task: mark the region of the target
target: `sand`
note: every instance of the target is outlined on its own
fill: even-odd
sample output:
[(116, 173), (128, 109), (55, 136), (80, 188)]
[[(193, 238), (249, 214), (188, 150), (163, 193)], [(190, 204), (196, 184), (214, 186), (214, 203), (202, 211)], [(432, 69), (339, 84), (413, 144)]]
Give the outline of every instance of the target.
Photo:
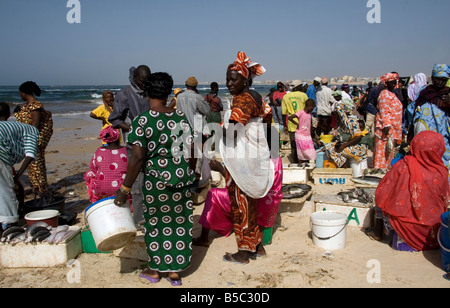
[[(181, 288), (215, 288), (418, 288), (450, 288), (450, 282), (443, 279), (440, 250), (416, 253), (395, 251), (388, 244), (371, 240), (359, 227), (347, 227), (346, 248), (325, 255), (324, 250), (313, 245), (310, 235), (311, 231), (309, 213), (313, 204), (311, 200), (305, 202), (301, 211), (289, 211), (285, 203), (281, 205), (271, 244), (266, 246), (267, 256), (243, 265), (224, 262), (221, 258), (225, 252), (236, 252), (236, 245), (234, 235), (226, 238), (211, 232), (212, 245), (208, 248), (194, 246), (191, 267), (182, 273), (183, 284)], [(22, 288), (27, 287), (60, 288), (89, 288), (94, 287), (107, 288), (171, 288), (170, 284), (164, 280), (157, 284), (151, 284), (138, 277), (140, 270), (146, 266), (145, 262), (117, 257), (113, 254), (89, 254), (83, 253), (77, 257), (80, 274), (78, 281), (71, 278), (72, 268), (65, 266), (49, 268), (14, 269), (0, 268), (0, 287)], [(47, 151), (47, 162), (49, 174), (49, 181), (56, 190), (67, 197), (65, 208), (78, 214), (75, 224), (81, 227), (85, 227), (83, 211), (89, 204), (82, 174), (89, 168), (90, 159), (100, 143), (97, 137), (101, 124), (87, 117), (83, 119), (66, 117), (55, 119), (55, 131)], [(317, 186), (310, 182), (315, 195), (319, 194), (339, 192), (344, 188), (337, 185)], [(195, 222), (200, 216), (203, 205), (195, 206)], [(201, 228), (196, 222), (194, 226), (194, 237), (199, 235)]]

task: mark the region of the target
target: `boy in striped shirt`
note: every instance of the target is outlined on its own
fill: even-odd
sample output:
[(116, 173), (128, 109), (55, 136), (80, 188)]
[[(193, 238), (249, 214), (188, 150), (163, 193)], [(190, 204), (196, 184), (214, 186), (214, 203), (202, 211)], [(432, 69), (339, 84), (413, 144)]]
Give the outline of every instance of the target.
[[(18, 203), (15, 192), (15, 184), (31, 162), (36, 159), (37, 151), (37, 145), (39, 138), (39, 131), (33, 126), (17, 122), (7, 121), (11, 114), (9, 105), (0, 101), (0, 222), (3, 230), (9, 227), (9, 225), (17, 223), (19, 219), (18, 210)], [(23, 162), (17, 174), (13, 177), (13, 165)]]

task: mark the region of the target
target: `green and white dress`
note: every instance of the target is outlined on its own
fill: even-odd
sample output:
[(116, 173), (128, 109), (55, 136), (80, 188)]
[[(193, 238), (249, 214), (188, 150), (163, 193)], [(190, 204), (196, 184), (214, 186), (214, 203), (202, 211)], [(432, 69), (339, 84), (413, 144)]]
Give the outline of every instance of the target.
[(193, 183), (194, 177), (194, 171), (190, 169), (188, 161), (183, 154), (187, 149), (186, 143), (191, 143), (193, 139), (190, 133), (190, 127), (183, 113), (178, 110), (171, 113), (161, 113), (149, 110), (140, 115), (133, 121), (132, 130), (128, 137), (128, 142), (133, 145), (137, 145), (147, 150), (143, 191), (144, 198), (145, 238), (146, 246), (149, 257), (149, 268), (161, 272), (177, 272), (185, 270), (191, 264), (192, 250), (193, 203), (189, 189), (189, 185)]

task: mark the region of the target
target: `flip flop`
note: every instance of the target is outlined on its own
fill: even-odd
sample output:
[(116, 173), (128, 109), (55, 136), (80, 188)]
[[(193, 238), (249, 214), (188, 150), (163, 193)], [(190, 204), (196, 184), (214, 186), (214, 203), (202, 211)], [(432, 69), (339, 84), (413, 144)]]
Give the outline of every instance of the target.
[(444, 274), (443, 277), (445, 279), (449, 281), (450, 281), (450, 273), (446, 273), (448, 274)]
[(153, 278), (145, 275), (141, 273), (140, 272), (139, 277), (140, 277), (145, 279), (154, 284), (157, 283), (159, 283), (161, 279), (159, 278)]
[(181, 286), (182, 284), (181, 278), (176, 280), (169, 278), (171, 277), (166, 277), (166, 280), (170, 282), (172, 286), (176, 287), (177, 286)]
[[(233, 254), (231, 254), (227, 252), (223, 257), (223, 261), (233, 263), (244, 265), (246, 265), (249, 263), (243, 263), (236, 260), (232, 255)], [(225, 258), (228, 257), (229, 259), (229, 260)]]

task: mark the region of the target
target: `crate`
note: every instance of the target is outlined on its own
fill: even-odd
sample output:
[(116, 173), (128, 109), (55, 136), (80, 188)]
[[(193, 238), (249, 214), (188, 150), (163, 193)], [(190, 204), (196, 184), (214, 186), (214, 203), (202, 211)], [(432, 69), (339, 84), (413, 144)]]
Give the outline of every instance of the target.
[(336, 211), (346, 215), (349, 219), (348, 226), (354, 227), (365, 228), (371, 228), (373, 225), (373, 213), (374, 203), (366, 203), (356, 202), (346, 203), (338, 199), (337, 195), (333, 194), (323, 194), (321, 195), (316, 195), (314, 199), (315, 205), (315, 211)]
[(305, 168), (300, 168), (298, 165), (294, 164), (283, 164), (283, 180), (282, 184), (284, 185), (289, 184), (307, 184), (310, 179), (311, 179), (311, 175), (315, 166), (313, 165), (309, 167)]
[(47, 268), (62, 265), (66, 265), (69, 260), (75, 259), (78, 255), (82, 253), (81, 228), (77, 227), (69, 227), (72, 229), (76, 228), (78, 231), (63, 243), (53, 245), (46, 243), (29, 244), (19, 243), (13, 246), (7, 243), (0, 245), (0, 266), (6, 268)]
[(315, 185), (327, 185), (331, 184), (336, 185), (341, 185), (352, 186), (355, 184), (351, 180), (353, 176), (351, 168), (317, 168), (312, 171), (312, 177)]

